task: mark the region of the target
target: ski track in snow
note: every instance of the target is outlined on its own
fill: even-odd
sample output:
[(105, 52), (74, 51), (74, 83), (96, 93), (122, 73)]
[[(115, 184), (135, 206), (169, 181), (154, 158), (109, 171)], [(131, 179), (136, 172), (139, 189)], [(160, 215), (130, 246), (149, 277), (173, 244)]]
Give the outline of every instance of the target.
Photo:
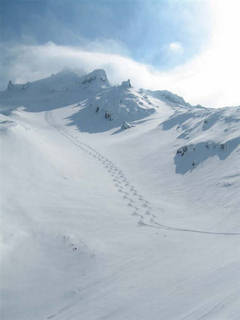
[(66, 138), (72, 143), (84, 152), (95, 159), (95, 160), (100, 162), (107, 172), (111, 175), (114, 185), (122, 196), (123, 200), (127, 203), (128, 207), (132, 209), (132, 215), (138, 217), (138, 226), (144, 226), (163, 230), (168, 231), (183, 232), (203, 234), (207, 235), (232, 236), (240, 236), (240, 232), (219, 232), (199, 230), (195, 229), (183, 228), (165, 225), (158, 222), (155, 214), (153, 214), (152, 208), (150, 202), (145, 199), (145, 197), (138, 192), (134, 185), (132, 185), (122, 170), (117, 167), (113, 162), (88, 144), (79, 141), (78, 137), (72, 135), (62, 126), (60, 127), (55, 121), (51, 111), (45, 111), (45, 118), (48, 124), (53, 127), (62, 135)]
[(212, 305), (213, 304), (209, 305), (205, 304), (200, 307), (202, 310), (202, 311), (198, 308), (193, 311), (182, 318), (179, 320), (188, 320), (192, 319), (201, 320), (208, 318), (208, 316), (214, 315), (214, 313), (221, 311), (225, 306), (235, 300), (238, 296), (238, 291), (231, 294), (224, 297), (224, 298), (217, 302)]

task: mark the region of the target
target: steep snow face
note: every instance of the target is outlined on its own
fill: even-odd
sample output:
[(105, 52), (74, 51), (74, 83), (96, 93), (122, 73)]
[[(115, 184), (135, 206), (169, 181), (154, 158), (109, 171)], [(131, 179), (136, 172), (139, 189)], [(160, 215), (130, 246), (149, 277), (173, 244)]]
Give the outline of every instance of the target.
[(176, 172), (183, 174), (195, 168), (210, 157), (218, 156), (219, 159), (223, 160), (230, 156), (233, 151), (239, 147), (240, 143), (240, 134), (239, 130), (240, 116), (240, 107), (234, 108), (224, 108), (219, 110), (213, 109), (199, 109), (195, 108), (188, 111), (176, 111), (169, 119), (162, 123), (163, 130), (169, 130), (173, 128), (177, 131), (177, 139), (183, 140), (182, 145), (177, 151), (175, 158)]
[(121, 85), (117, 86), (111, 87), (100, 92), (79, 103), (78, 106), (80, 110), (72, 115), (69, 119), (72, 121), (68, 125), (77, 125), (80, 131), (85, 132), (102, 132), (114, 128), (118, 128), (124, 121), (133, 122), (147, 117), (154, 113), (157, 108), (157, 104), (150, 101), (147, 97), (142, 95), (136, 90), (128, 86)]

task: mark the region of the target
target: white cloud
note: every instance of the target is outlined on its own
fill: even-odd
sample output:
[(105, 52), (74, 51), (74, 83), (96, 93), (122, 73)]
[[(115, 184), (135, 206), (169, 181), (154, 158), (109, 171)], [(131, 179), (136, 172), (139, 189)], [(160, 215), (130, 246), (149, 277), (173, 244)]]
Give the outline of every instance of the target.
[[(51, 43), (39, 46), (21, 46), (16, 48), (12, 48), (10, 54), (13, 58), (11, 62), (8, 66), (8, 75), (18, 82), (22, 82), (35, 80), (56, 72), (62, 69), (66, 66), (79, 69), (85, 72), (89, 72), (96, 68), (104, 68), (108, 74), (110, 80), (114, 83), (118, 83), (123, 80), (130, 78), (134, 86), (152, 89), (167, 89), (181, 95), (192, 104), (201, 104), (211, 106), (240, 105), (239, 74), (240, 76), (240, 45), (238, 39), (239, 38), (240, 22), (238, 15), (240, 7), (238, 0), (209, 0), (212, 10), (213, 26), (210, 44), (201, 54), (190, 61), (169, 71), (163, 72), (156, 71), (150, 66), (139, 63), (125, 56), (104, 50), (104, 46), (99, 42), (95, 45), (81, 48), (61, 46)], [(181, 47), (176, 44), (171, 44), (172, 50), (177, 50)], [(119, 46), (116, 44), (115, 49)]]
[(181, 43), (179, 42), (173, 42), (169, 44), (169, 50), (174, 53), (183, 53), (184, 49), (183, 51), (183, 47)]

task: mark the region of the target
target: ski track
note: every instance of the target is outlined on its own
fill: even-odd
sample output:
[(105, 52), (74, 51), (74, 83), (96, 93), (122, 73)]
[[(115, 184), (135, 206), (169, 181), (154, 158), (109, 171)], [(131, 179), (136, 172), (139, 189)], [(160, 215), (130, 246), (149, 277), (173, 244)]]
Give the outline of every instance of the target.
[(192, 319), (201, 320), (208, 318), (207, 317), (215, 314), (223, 309), (224, 309), (225, 305), (230, 303), (232, 302), (239, 296), (238, 291), (226, 296), (222, 299), (221, 300), (210, 305), (206, 304), (202, 305), (200, 308), (193, 310), (193, 311), (182, 318), (180, 319), (183, 320), (188, 320)]
[(48, 124), (53, 127), (62, 135), (83, 151), (96, 160), (100, 162), (107, 172), (111, 175), (114, 186), (121, 195), (124, 201), (127, 202), (128, 207), (132, 209), (132, 215), (138, 217), (138, 226), (144, 226), (163, 230), (168, 231), (183, 232), (203, 234), (208, 235), (231, 236), (240, 236), (240, 232), (218, 232), (208, 231), (193, 229), (170, 226), (159, 223), (156, 216), (153, 212), (150, 202), (145, 199), (145, 197), (138, 192), (134, 185), (132, 185), (122, 170), (117, 167), (114, 163), (95, 149), (89, 145), (78, 140), (78, 137), (72, 135), (68, 132), (63, 127), (56, 124), (51, 111), (45, 111), (45, 118)]

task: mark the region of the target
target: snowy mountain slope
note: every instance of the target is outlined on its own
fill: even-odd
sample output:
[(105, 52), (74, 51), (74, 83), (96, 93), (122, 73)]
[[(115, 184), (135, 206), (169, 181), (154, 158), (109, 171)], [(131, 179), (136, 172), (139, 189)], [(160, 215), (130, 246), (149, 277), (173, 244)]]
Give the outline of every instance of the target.
[(219, 110), (210, 110), (204, 109), (200, 111), (195, 109), (188, 112), (175, 112), (175, 114), (162, 124), (164, 129), (168, 130), (175, 127), (179, 134), (176, 138), (186, 140), (186, 144), (177, 150), (175, 158), (176, 172), (179, 173), (184, 173), (195, 168), (210, 157), (218, 156), (219, 159), (223, 160), (230, 156), (233, 151), (239, 147), (240, 143), (239, 129), (240, 115), (240, 108), (227, 108)]
[[(192, 106), (188, 103), (181, 97), (166, 90), (155, 90), (157, 91), (145, 90), (143, 89), (140, 91), (146, 93), (146, 95), (149, 95), (156, 98), (156, 99), (160, 99), (160, 100), (165, 102), (169, 105), (173, 106), (174, 107), (186, 107), (191, 108)], [(197, 106), (200, 107), (202, 106)]]
[[(36, 97), (44, 98), (35, 91), (35, 101), (31, 106), (30, 97), (18, 104), (18, 96), (12, 95), (13, 105), (25, 106), (0, 117), (0, 132), (2, 156), (0, 157), (2, 230), (1, 249), (1, 310), (3, 319), (157, 319), (238, 319), (240, 302), (239, 285), (240, 254), (239, 250), (240, 232), (239, 201), (240, 189), (239, 108), (215, 110), (189, 106), (171, 94), (148, 93), (130, 88), (127, 81), (120, 86), (101, 85), (91, 88), (95, 79), (83, 84), (85, 88), (71, 89), (74, 97), (66, 96), (69, 105), (59, 109), (59, 95), (55, 95), (56, 101), (47, 107)], [(218, 149), (214, 155), (205, 144), (230, 145), (230, 149)], [(135, 125), (128, 130), (119, 130), (123, 120)], [(189, 147), (183, 156), (179, 153), (185, 146)], [(196, 165), (192, 167), (191, 159), (193, 152)], [(106, 112), (111, 114), (112, 120), (104, 118)], [(61, 88), (61, 82), (56, 81), (56, 87)], [(236, 141), (233, 148), (230, 141)]]
[(6, 110), (9, 109), (13, 109), (22, 105), (29, 111), (37, 112), (63, 106), (85, 99), (103, 89), (109, 87), (109, 83), (105, 71), (100, 69), (92, 72), (86, 75), (80, 76), (72, 71), (67, 69), (54, 75), (52, 75), (48, 78), (39, 80), (34, 82), (29, 82), (25, 84), (13, 84), (9, 82), (7, 90), (0, 93), (0, 106)]
[(126, 87), (122, 83), (122, 85), (109, 88), (101, 92), (89, 99), (85, 100), (77, 106), (82, 108), (68, 119), (72, 120), (68, 125), (77, 125), (81, 132), (85, 131), (94, 133), (101, 132), (114, 128), (120, 129), (119, 128), (124, 121), (133, 122), (147, 117), (155, 112), (156, 106), (153, 107), (152, 103), (144, 98), (138, 91), (132, 88)]

